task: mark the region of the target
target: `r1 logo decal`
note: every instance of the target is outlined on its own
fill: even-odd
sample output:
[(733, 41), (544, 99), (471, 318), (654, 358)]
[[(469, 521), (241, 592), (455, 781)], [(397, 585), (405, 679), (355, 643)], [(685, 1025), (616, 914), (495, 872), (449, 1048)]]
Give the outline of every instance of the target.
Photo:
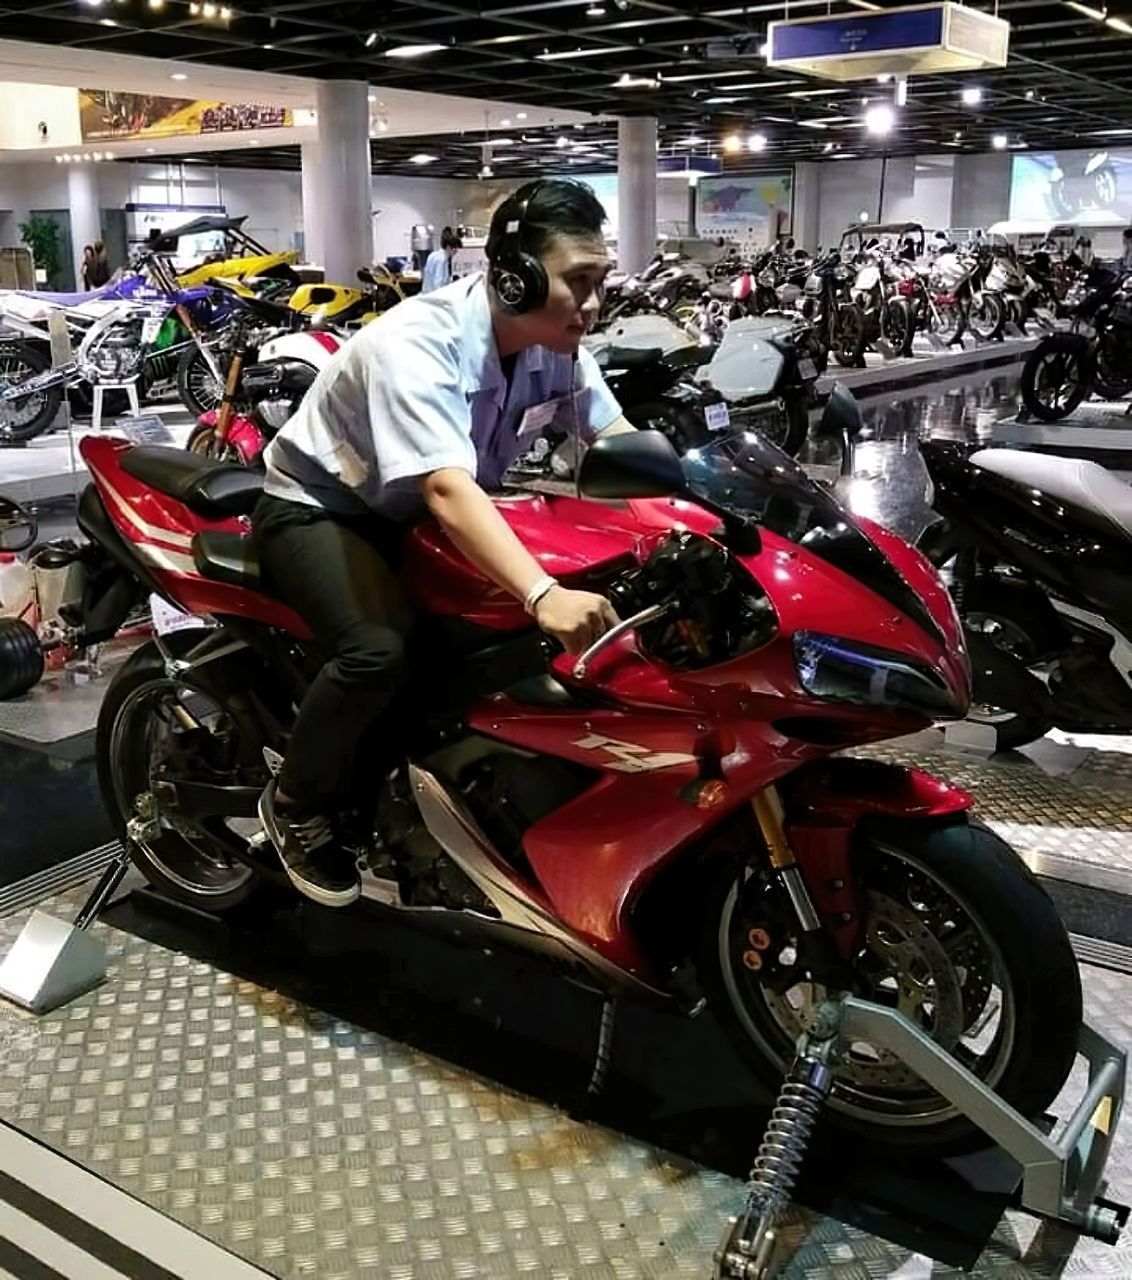
[(609, 768), (624, 772), (650, 772), (681, 765), (693, 764), (697, 762), (694, 755), (677, 752), (651, 752), (648, 747), (613, 739), (596, 733), (572, 743), (584, 751), (605, 751), (610, 758), (604, 762)]

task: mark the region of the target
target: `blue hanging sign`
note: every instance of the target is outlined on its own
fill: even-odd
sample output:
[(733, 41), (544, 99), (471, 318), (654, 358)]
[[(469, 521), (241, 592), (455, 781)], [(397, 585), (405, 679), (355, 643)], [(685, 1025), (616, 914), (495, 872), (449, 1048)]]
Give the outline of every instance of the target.
[(886, 10), (771, 22), (768, 29), (768, 65), (840, 81), (869, 78), (878, 75), (906, 75), (961, 71), (1006, 65), (1010, 27), (1007, 21), (948, 0), (937, 3)]

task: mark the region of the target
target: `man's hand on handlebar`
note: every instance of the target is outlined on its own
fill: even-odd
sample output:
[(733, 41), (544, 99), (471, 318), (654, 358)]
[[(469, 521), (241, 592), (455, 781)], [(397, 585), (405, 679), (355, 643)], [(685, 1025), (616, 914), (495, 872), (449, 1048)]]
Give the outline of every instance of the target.
[(556, 585), (544, 596), (535, 609), (535, 619), (540, 628), (559, 642), (571, 656), (579, 655), (619, 621), (617, 615), (607, 599), (595, 593), (569, 589)]

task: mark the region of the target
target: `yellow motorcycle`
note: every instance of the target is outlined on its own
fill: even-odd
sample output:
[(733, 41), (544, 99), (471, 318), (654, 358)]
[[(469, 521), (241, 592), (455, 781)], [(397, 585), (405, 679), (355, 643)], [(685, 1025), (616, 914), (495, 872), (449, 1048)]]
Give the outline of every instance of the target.
[(344, 285), (323, 283), (298, 286), (291, 295), (289, 303), (292, 310), (337, 328), (354, 329), (363, 327), (405, 299), (406, 294), (398, 278), (383, 264), (358, 270), (358, 279), (366, 288), (359, 289)]

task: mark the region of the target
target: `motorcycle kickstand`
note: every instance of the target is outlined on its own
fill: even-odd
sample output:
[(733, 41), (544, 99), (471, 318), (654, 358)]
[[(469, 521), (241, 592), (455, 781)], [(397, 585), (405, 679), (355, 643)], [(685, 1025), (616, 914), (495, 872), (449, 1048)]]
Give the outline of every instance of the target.
[(603, 1000), (598, 1038), (591, 1077), (584, 1095), (573, 1109), (572, 1114), (573, 1118), (580, 1121), (586, 1120), (592, 1112), (593, 1105), (597, 1102), (604, 1090), (612, 1055), (612, 1045), (617, 1007), (616, 1000), (607, 997)]
[(778, 1228), (790, 1205), (792, 1193), (817, 1122), (832, 1087), (831, 1060), (836, 1053), (841, 1007), (837, 1001), (824, 1003), (818, 1010), (813, 1025), (799, 1040), (796, 1056), (779, 1092), (749, 1178), (746, 1201), (740, 1214), (731, 1218), (723, 1238), (714, 1255), (713, 1280), (769, 1280), (778, 1273), (780, 1236)]

